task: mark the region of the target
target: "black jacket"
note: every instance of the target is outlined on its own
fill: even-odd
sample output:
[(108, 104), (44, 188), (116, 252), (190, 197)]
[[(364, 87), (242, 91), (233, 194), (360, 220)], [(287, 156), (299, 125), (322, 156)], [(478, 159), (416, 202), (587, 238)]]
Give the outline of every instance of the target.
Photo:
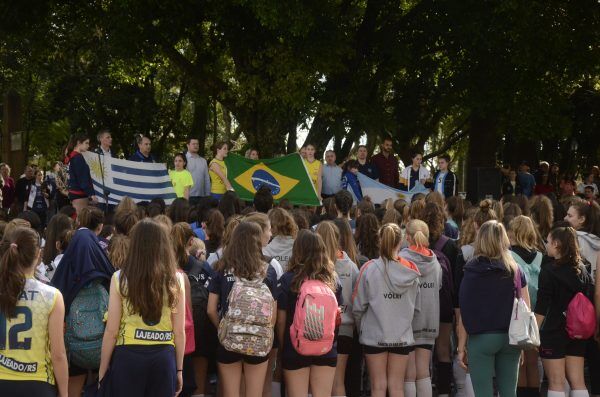
[(565, 332), (566, 321), (565, 312), (569, 303), (577, 292), (584, 292), (589, 297), (589, 287), (592, 283), (591, 278), (582, 264), (579, 265), (580, 272), (578, 275), (572, 267), (566, 266), (557, 266), (555, 261), (547, 263), (543, 263), (539, 277), (538, 288), (537, 303), (534, 312), (538, 314), (546, 316), (540, 328), (540, 333), (561, 332)]
[(522, 189), (518, 181), (517, 179), (514, 189), (512, 185), (509, 181), (504, 182), (502, 186), (502, 196), (509, 195), (507, 196), (523, 194), (522, 193)]
[(437, 191), (438, 187), (438, 183), (442, 183), (443, 187), (443, 195), (448, 198), (457, 194), (458, 190), (458, 181), (456, 175), (452, 171), (448, 170), (446, 176), (440, 182), (437, 178), (441, 176), (441, 171), (438, 170), (435, 174), (433, 180), (433, 185), (432, 189)]

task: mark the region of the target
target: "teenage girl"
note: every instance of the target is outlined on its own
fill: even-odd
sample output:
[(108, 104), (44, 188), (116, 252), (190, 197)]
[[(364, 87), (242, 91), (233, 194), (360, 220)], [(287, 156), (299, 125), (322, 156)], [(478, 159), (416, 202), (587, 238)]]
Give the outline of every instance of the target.
[(380, 257), (363, 265), (353, 295), (353, 312), (366, 359), (371, 385), (372, 396), (379, 397), (389, 396), (396, 397), (404, 395), (404, 379), (409, 355), (414, 349), (415, 340), (413, 334), (412, 323), (418, 290), (420, 272), (414, 263), (397, 256), (403, 239), (400, 227), (394, 224), (385, 224), (380, 231)]
[[(213, 324), (217, 329), (221, 319), (219, 313), (226, 313), (229, 305), (228, 298), (236, 278), (242, 278), (250, 280), (263, 279), (275, 298), (275, 291), (277, 284), (276, 270), (271, 266), (266, 264), (262, 255), (261, 230), (259, 226), (253, 222), (241, 222), (233, 231), (232, 240), (236, 243), (227, 245), (223, 253), (222, 259), (218, 261), (216, 269), (217, 273), (210, 283), (209, 287), (208, 316)], [(224, 397), (239, 396), (243, 375), (246, 397), (257, 397), (262, 396), (264, 382), (268, 367), (269, 356), (262, 357), (246, 355), (229, 351), (219, 344), (217, 351), (217, 362), (219, 374), (219, 379), (223, 380), (222, 387)]]
[[(244, 221), (256, 223), (261, 229), (261, 233), (260, 235), (262, 248), (264, 253), (265, 249), (269, 243), (272, 237), (271, 226), (269, 218), (266, 214), (258, 212), (253, 212), (246, 215), (243, 219)], [(265, 256), (265, 260), (276, 270), (278, 280), (283, 274), (283, 269), (279, 261), (275, 258), (266, 258)]]
[(199, 275), (202, 271), (202, 264), (194, 257), (190, 255), (189, 250), (191, 241), (195, 236), (191, 227), (188, 223), (180, 222), (175, 224), (171, 230), (171, 235), (178, 273), (184, 273), (185, 295), (186, 304), (185, 307), (185, 329), (186, 333), (185, 352), (183, 368), (183, 380), (184, 382), (182, 395), (186, 396), (190, 395), (196, 388), (193, 354), (196, 350), (195, 331), (195, 326), (192, 311), (191, 289), (189, 275)]
[(184, 198), (189, 200), (189, 195), (190, 189), (194, 184), (193, 178), (191, 173), (186, 169), (187, 164), (187, 160), (186, 156), (182, 153), (177, 153), (174, 158), (174, 170), (169, 170), (169, 175), (175, 192), (178, 198)]
[[(238, 226), (242, 219), (242, 216), (236, 215), (229, 218), (223, 232), (221, 230), (220, 246), (217, 246), (216, 250), (210, 253), (207, 260), (208, 264), (214, 268), (217, 261), (223, 257), (223, 252), (227, 245), (231, 242), (231, 238), (236, 227)], [(214, 241), (210, 244), (210, 237), (205, 241), (206, 247), (206, 251), (210, 252), (208, 246), (214, 246)], [(212, 210), (219, 214), (221, 213), (217, 210)], [(207, 229), (207, 236), (213, 233), (208, 233), (208, 227)], [(209, 220), (214, 217), (215, 216), (210, 216)]]
[(65, 157), (64, 164), (68, 165), (69, 178), (68, 181), (68, 198), (78, 214), (82, 208), (87, 207), (90, 201), (95, 204), (97, 200), (90, 173), (90, 169), (82, 154), (89, 149), (89, 138), (83, 134), (77, 134), (71, 138), (65, 150)]
[(345, 383), (345, 374), (347, 362), (352, 350), (354, 331), (354, 319), (352, 313), (352, 295), (359, 273), (357, 265), (350, 259), (346, 252), (342, 251), (340, 245), (340, 235), (339, 230), (333, 222), (329, 221), (322, 221), (317, 227), (316, 231), (322, 238), (325, 244), (329, 260), (335, 264), (335, 270), (342, 286), (343, 298), (344, 303), (341, 307), (342, 313), (342, 322), (340, 326), (337, 344), (338, 356), (332, 396), (346, 396)]
[(575, 230), (570, 227), (562, 227), (551, 230), (547, 239), (548, 254), (553, 257), (554, 261), (543, 264), (539, 279), (539, 286), (535, 310), (537, 322), (540, 327), (541, 346), (539, 350), (545, 373), (548, 378), (548, 397), (565, 397), (564, 387), (566, 378), (571, 389), (570, 396), (575, 397), (588, 397), (588, 393), (584, 378), (584, 359), (587, 341), (570, 339), (566, 331), (566, 322), (564, 313), (570, 301), (577, 292), (585, 291), (586, 287), (591, 284), (592, 280), (581, 262)]
[(272, 230), (273, 237), (272, 239), (263, 250), (265, 255), (275, 258), (281, 264), (283, 271), (287, 270), (288, 263), (291, 256), (294, 240), (298, 232), (298, 228), (293, 218), (287, 210), (280, 208), (273, 208), (268, 215)]
[(152, 219), (144, 219), (134, 226), (130, 234), (130, 249), (123, 267), (113, 275), (110, 287), (108, 315), (102, 346), (101, 362), (99, 372), (99, 385), (104, 395), (133, 397), (152, 396), (156, 397), (173, 396), (181, 392), (183, 384), (182, 374), (185, 343), (185, 297), (184, 276), (177, 272), (177, 265), (174, 257), (168, 232), (166, 228)]
[(494, 396), (494, 373), (500, 396), (515, 397), (518, 377), (521, 350), (514, 346), (509, 345), (508, 333), (517, 283), (520, 279), (520, 293), (525, 302), (530, 305), (526, 279), (524, 273), (520, 271), (509, 250), (510, 242), (502, 223), (492, 220), (481, 225), (477, 234), (473, 259), (468, 262), (464, 269), (464, 275), (459, 293), (459, 302), (462, 321), (458, 325), (458, 362), (464, 369), (468, 365), (475, 396)]
[(429, 248), (429, 230), (427, 224), (420, 220), (411, 220), (406, 227), (406, 237), (408, 244), (408, 248), (404, 248), (400, 253), (400, 257), (414, 263), (421, 274), (419, 285), (419, 292), (416, 303), (416, 308), (412, 323), (413, 333), (415, 341), (415, 350), (410, 353), (404, 386), (405, 396), (409, 397), (420, 396), (418, 397), (432, 396), (432, 389), (431, 376), (429, 368), (432, 350), (439, 332), (440, 312), (439, 291), (442, 284), (442, 269), (435, 255)]
[(0, 366), (0, 395), (15, 397), (49, 397), (53, 396), (68, 397), (68, 369), (64, 341), (63, 326), (65, 309), (61, 292), (34, 279), (34, 270), (40, 258), (39, 235), (30, 228), (18, 227), (5, 236), (0, 245), (0, 284), (2, 288), (0, 295), (0, 355), (2, 362)]
[(218, 142), (214, 145), (213, 154), (214, 158), (209, 162), (209, 174), (211, 182), (211, 196), (218, 201), (220, 200), (224, 193), (229, 190), (233, 190), (232, 186), (227, 177), (227, 167), (224, 160), (228, 155), (229, 145), (225, 142)]
[(304, 162), (311, 180), (314, 186), (317, 193), (318, 197), (321, 197), (322, 181), (322, 162), (316, 159), (315, 158), (316, 147), (312, 144), (307, 144), (305, 148), (305, 153)]
[(296, 238), (287, 271), (279, 281), (279, 288), (277, 326), (277, 334), (282, 351), (281, 356), (287, 395), (291, 397), (306, 397), (310, 390), (313, 397), (331, 397), (337, 362), (337, 346), (335, 340), (330, 351), (320, 356), (304, 356), (299, 354), (292, 345), (290, 334), (290, 329), (295, 313), (296, 303), (302, 282), (307, 279), (321, 281), (334, 291), (339, 304), (343, 304), (342, 289), (335, 273), (335, 266), (328, 258), (325, 245), (321, 237), (317, 234), (307, 230), (301, 230)]
[[(538, 280), (541, 268), (544, 263), (551, 259), (544, 255), (545, 248), (532, 220), (528, 217), (519, 215), (510, 222), (511, 255), (527, 278), (529, 295), (531, 302), (531, 309), (535, 308), (538, 290)], [(518, 391), (520, 395), (529, 396), (539, 396), (539, 387), (538, 352), (534, 350), (529, 350), (524, 352), (524, 364), (519, 367), (519, 376)]]

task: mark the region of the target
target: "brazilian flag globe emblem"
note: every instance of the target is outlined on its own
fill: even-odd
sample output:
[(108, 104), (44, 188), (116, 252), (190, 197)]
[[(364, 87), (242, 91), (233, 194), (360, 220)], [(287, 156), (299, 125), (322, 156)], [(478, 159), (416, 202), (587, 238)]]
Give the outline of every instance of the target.
[(224, 159), (227, 166), (227, 175), (240, 199), (251, 201), (258, 190), (264, 186), (269, 188), (275, 200), (288, 199), (292, 204), (301, 205), (320, 205), (320, 202), (302, 159), (297, 153), (277, 158), (269, 159), (253, 160), (231, 153)]

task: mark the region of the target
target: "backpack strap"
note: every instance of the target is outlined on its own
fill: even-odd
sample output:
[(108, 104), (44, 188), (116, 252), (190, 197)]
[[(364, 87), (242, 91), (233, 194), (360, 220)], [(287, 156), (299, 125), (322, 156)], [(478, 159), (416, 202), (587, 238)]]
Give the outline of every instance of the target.
[(437, 241), (434, 246), (434, 249), (440, 252), (442, 252), (443, 247), (445, 246), (449, 239), (448, 237), (442, 234)]
[(521, 272), (519, 267), (517, 267), (517, 271), (515, 273), (514, 280), (515, 290), (516, 288), (515, 294), (517, 298), (517, 299), (521, 299), (522, 295), (521, 294), (522, 285), (521, 278)]

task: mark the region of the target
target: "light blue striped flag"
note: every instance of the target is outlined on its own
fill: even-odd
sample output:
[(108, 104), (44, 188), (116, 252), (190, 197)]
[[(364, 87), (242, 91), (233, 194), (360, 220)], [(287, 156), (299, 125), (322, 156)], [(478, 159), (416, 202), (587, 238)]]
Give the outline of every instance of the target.
[(150, 201), (155, 198), (162, 198), (166, 204), (171, 204), (176, 197), (165, 163), (146, 163), (117, 159), (109, 156), (99, 155), (90, 151), (83, 153), (84, 157), (90, 168), (90, 173), (93, 180), (94, 188), (99, 202), (104, 203), (104, 191), (108, 191), (108, 204), (118, 204), (126, 196), (132, 198), (135, 202)]
[[(426, 194), (430, 191), (426, 187), (419, 183), (410, 191), (406, 191), (395, 189), (370, 178), (360, 172), (357, 174), (363, 196), (369, 196), (374, 204), (381, 204), (387, 199), (397, 200), (398, 199), (402, 199), (410, 203), (414, 195), (418, 193), (422, 193)], [(347, 188), (356, 200), (355, 195), (351, 188)]]

